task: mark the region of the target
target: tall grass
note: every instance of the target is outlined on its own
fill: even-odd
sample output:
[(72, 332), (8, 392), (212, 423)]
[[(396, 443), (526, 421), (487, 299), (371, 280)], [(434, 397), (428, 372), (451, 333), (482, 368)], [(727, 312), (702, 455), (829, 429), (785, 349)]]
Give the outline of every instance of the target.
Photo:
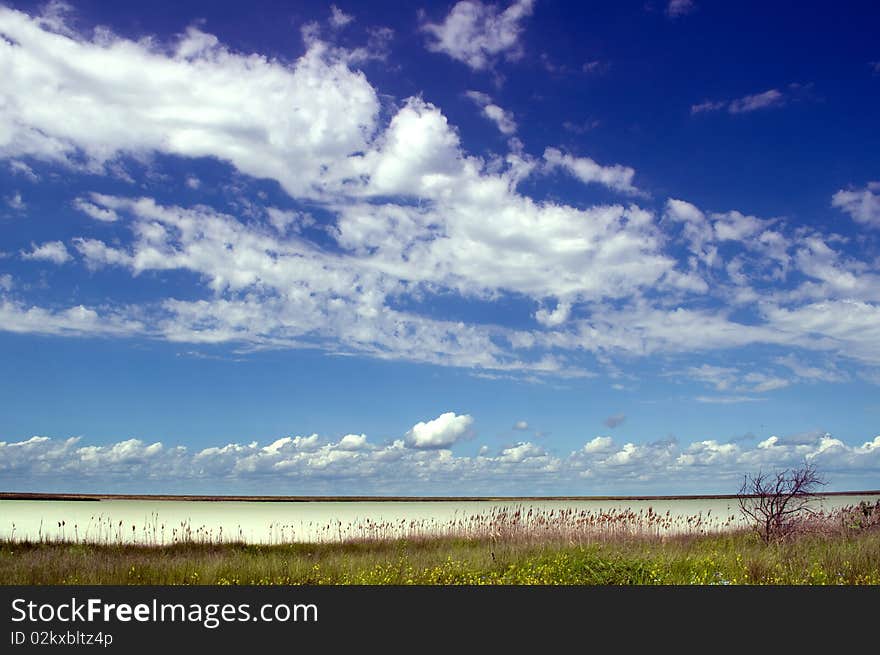
[[(321, 523), (298, 524), (279, 522), (270, 523), (259, 543), (271, 545), (299, 542), (328, 543), (425, 539), (436, 538), (515, 540), (522, 542), (543, 542), (549, 540), (563, 540), (575, 543), (590, 543), (598, 541), (678, 535), (708, 534), (733, 529), (741, 524), (735, 515), (719, 516), (711, 512), (683, 515), (655, 512), (651, 507), (637, 511), (629, 509), (609, 509), (598, 511), (569, 508), (542, 509), (526, 505), (500, 505), (483, 512), (460, 514), (446, 520), (434, 518), (379, 520), (364, 518), (345, 522), (338, 520)], [(70, 524), (63, 519), (50, 526), (40, 525), (36, 535), (17, 534), (14, 522), (9, 541), (36, 541), (42, 543), (84, 543), (100, 545), (134, 545), (161, 546), (181, 544), (217, 544), (253, 541), (249, 534), (247, 539), (240, 525), (231, 532), (222, 528), (195, 524), (189, 519), (172, 524), (161, 521), (158, 512), (152, 512), (140, 524), (129, 523), (99, 514), (91, 516), (85, 525)]]
[[(654, 513), (608, 512), (596, 514), (559, 509), (545, 513), (502, 509), (480, 516), (455, 518), (440, 535), (433, 525), (364, 522), (359, 533), (340, 539), (309, 543), (290, 541), (271, 544), (248, 544), (232, 536), (176, 527), (165, 532), (171, 543), (163, 543), (161, 523), (146, 531), (152, 543), (132, 543), (123, 538), (139, 529), (116, 525), (88, 532), (92, 539), (103, 534), (101, 542), (71, 539), (66, 525), (59, 526), (65, 538), (15, 539), (0, 541), (0, 583), (5, 584), (573, 584), (585, 585), (632, 584), (880, 584), (880, 525), (860, 519), (872, 515), (858, 510), (813, 516), (791, 540), (765, 545), (754, 532), (732, 526), (729, 518), (687, 517), (680, 519)], [(402, 528), (408, 536), (397, 536)]]

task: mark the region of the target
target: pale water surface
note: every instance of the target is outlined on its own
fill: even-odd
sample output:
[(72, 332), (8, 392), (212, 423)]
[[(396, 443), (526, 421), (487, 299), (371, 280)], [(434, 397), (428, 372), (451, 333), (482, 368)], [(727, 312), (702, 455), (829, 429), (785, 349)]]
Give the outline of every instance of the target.
[[(98, 501), (0, 500), (0, 538), (17, 540), (62, 539), (103, 543), (131, 542), (165, 544), (183, 540), (204, 541), (243, 541), (251, 543), (279, 543), (295, 541), (335, 541), (348, 538), (395, 537), (447, 533), (461, 529), (479, 530), (488, 523), (488, 518), (500, 515), (541, 516), (551, 520), (562, 512), (591, 516), (629, 513), (634, 526), (649, 512), (669, 518), (654, 524), (657, 532), (722, 530), (743, 525), (736, 499), (683, 498), (671, 500), (587, 500), (345, 501), (276, 502), (107, 499)], [(825, 510), (856, 504), (862, 500), (875, 501), (877, 496), (853, 494), (820, 497), (816, 505)]]

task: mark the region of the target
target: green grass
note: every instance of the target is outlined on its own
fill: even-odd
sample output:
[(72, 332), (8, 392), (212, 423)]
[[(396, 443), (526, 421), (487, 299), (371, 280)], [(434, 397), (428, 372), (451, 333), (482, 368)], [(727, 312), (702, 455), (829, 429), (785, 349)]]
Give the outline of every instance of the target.
[(102, 545), (0, 541), (0, 584), (244, 584), (391, 584), (476, 584), (673, 585), (708, 584), (880, 584), (880, 532), (874, 530), (833, 536), (803, 536), (786, 543), (765, 545), (755, 535), (744, 532), (673, 538), (630, 538), (579, 544), (549, 540), (544, 543), (443, 538), (376, 542), (268, 545), (183, 543), (169, 546)]

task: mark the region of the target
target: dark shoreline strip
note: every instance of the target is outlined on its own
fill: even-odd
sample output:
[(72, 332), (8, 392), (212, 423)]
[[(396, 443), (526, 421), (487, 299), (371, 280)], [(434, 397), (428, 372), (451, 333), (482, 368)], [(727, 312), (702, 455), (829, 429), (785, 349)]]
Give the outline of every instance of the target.
[[(78, 494), (26, 492), (0, 492), (0, 500), (80, 501), (124, 500), (173, 501), (231, 502), (464, 502), (483, 501), (506, 502), (529, 501), (651, 501), (676, 500), (737, 499), (737, 494), (677, 495), (632, 496), (237, 496), (185, 495), (117, 494)], [(880, 490), (827, 492), (815, 494), (819, 496), (870, 495), (880, 495)]]

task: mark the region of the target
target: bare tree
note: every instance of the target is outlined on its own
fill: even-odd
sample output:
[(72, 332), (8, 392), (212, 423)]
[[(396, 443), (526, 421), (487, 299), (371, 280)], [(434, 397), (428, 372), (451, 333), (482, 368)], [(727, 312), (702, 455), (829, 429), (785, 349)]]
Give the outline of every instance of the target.
[(816, 488), (825, 485), (825, 481), (812, 464), (806, 463), (800, 467), (769, 474), (760, 472), (756, 475), (745, 475), (742, 486), (737, 496), (741, 512), (750, 520), (755, 530), (766, 543), (780, 541), (791, 535), (805, 515), (814, 512), (809, 506), (810, 502), (816, 495)]

